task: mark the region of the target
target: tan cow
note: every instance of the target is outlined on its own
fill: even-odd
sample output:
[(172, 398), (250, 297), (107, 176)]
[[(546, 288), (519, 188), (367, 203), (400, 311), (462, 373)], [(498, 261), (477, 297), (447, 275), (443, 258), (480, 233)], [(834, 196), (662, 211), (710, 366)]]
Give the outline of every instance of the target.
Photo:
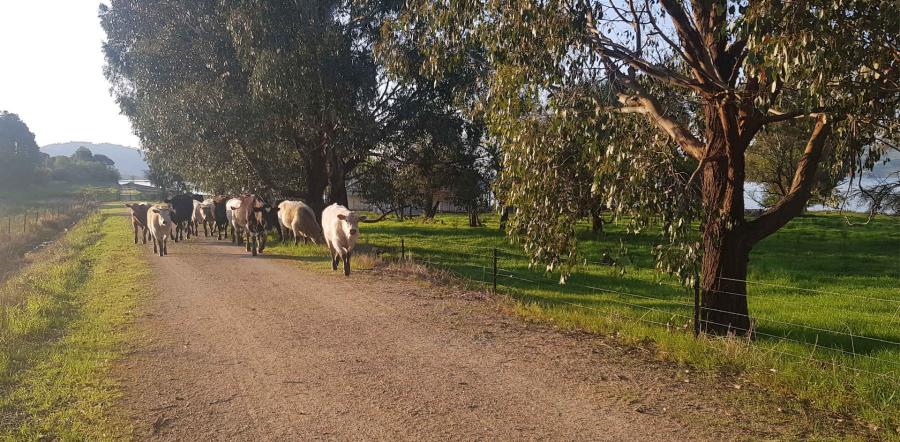
[(290, 232), (294, 238), (294, 245), (298, 244), (301, 236), (304, 240), (305, 245), (311, 240), (316, 244), (320, 244), (324, 242), (324, 237), (322, 229), (316, 219), (315, 214), (311, 208), (302, 201), (293, 201), (290, 200), (279, 203), (278, 217), (283, 231), (283, 240), (287, 240), (287, 232)]
[(162, 205), (153, 205), (148, 212), (148, 226), (154, 249), (154, 253), (159, 253), (159, 257), (167, 255), (167, 240), (172, 236), (172, 232), (174, 225), (171, 217), (173, 211), (170, 207)]

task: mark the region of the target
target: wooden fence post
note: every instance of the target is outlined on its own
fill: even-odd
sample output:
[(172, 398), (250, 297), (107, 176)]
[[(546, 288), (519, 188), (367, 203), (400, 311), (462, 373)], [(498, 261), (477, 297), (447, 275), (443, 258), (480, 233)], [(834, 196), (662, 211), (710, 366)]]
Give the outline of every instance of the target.
[(694, 310), (693, 314), (694, 324), (694, 335), (695, 337), (699, 336), (701, 328), (700, 319), (700, 293), (699, 274), (695, 271), (694, 286), (693, 285), (694, 293)]
[(496, 296), (497, 290), (498, 258), (497, 247), (492, 249), (493, 272), (492, 276), (493, 288), (493, 295), (494, 293)]

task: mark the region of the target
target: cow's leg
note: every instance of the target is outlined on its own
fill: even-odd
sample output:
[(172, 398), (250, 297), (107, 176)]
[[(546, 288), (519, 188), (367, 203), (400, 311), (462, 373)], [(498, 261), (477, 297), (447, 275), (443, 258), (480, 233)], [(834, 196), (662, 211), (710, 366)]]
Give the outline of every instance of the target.
[(343, 258), (344, 272), (345, 276), (349, 276), (350, 274), (350, 265), (351, 253), (347, 252), (345, 256)]
[(158, 253), (157, 246), (157, 242), (156, 238), (152, 235), (151, 234), (151, 238), (153, 245), (153, 252), (154, 254)]
[(145, 245), (146, 245), (148, 236), (148, 230), (145, 226), (143, 229), (142, 227), (142, 244)]
[(332, 267), (333, 271), (336, 271), (338, 266), (339, 256), (330, 246), (330, 250), (332, 258)]
[(164, 237), (161, 242), (161, 254), (162, 256), (166, 256), (167, 254), (167, 237)]
[(138, 225), (134, 224), (133, 223), (134, 239), (134, 244), (137, 244), (138, 242)]
[(259, 238), (259, 242), (258, 253), (261, 254), (263, 253), (266, 246), (268, 233), (267, 231), (264, 231)]
[[(257, 245), (258, 247), (258, 234), (252, 234), (248, 232), (247, 240), (248, 250), (252, 252), (252, 256), (257, 256), (258, 250)], [(251, 243), (252, 240), (252, 245)]]

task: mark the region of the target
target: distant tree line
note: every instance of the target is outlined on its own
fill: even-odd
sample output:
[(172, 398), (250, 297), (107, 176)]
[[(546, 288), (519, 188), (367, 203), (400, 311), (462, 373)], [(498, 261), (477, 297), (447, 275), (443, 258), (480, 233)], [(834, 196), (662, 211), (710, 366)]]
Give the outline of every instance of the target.
[(120, 177), (113, 160), (102, 154), (95, 155), (85, 147), (80, 147), (70, 156), (50, 156), (41, 152), (35, 141), (35, 136), (17, 114), (1, 111), (0, 116), (0, 185), (5, 189), (21, 189), (29, 186), (53, 181), (77, 184), (100, 183), (107, 184), (116, 182)]

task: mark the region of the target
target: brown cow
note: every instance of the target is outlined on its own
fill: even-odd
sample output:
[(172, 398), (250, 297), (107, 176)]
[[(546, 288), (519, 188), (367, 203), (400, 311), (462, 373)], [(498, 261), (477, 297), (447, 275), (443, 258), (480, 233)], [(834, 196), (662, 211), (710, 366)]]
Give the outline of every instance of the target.
[(142, 244), (146, 244), (148, 234), (147, 213), (151, 205), (144, 203), (130, 203), (124, 205), (130, 209), (131, 209), (131, 218), (134, 234), (134, 243), (138, 244), (138, 230), (142, 230), (141, 239)]
[(272, 216), (280, 209), (265, 202), (259, 197), (255, 195), (241, 196), (239, 205), (229, 201), (229, 208), (232, 212), (235, 230), (234, 235), (239, 235), (238, 231), (246, 235), (246, 250), (254, 256), (264, 251), (266, 243), (266, 236), (269, 229), (273, 227), (268, 224), (275, 222), (277, 227), (277, 218)]

